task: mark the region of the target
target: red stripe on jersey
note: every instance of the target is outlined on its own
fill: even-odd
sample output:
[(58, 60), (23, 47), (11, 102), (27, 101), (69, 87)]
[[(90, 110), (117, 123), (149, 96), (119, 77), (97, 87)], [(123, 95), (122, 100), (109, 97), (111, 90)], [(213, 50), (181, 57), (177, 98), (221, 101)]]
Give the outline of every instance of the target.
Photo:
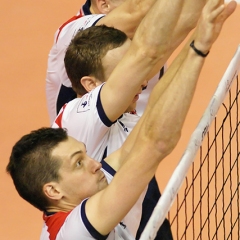
[(64, 104), (64, 106), (62, 108), (60, 113), (57, 117), (55, 121), (55, 123), (59, 126), (57, 127), (62, 128), (62, 118), (64, 110), (67, 104), (68, 103)]
[(135, 110), (131, 111), (128, 113), (135, 115), (137, 114), (137, 111)]
[(58, 233), (60, 229), (63, 225), (67, 217), (71, 212), (71, 211), (69, 212), (58, 212), (50, 216), (43, 214), (43, 218), (48, 228), (47, 231), (48, 231), (50, 235), (49, 239), (51, 240), (55, 240)]
[(81, 8), (79, 15), (75, 16), (74, 16), (64, 23), (59, 29), (56, 39), (56, 43), (57, 43), (59, 36), (63, 28), (69, 23), (75, 20), (84, 16), (84, 14)]

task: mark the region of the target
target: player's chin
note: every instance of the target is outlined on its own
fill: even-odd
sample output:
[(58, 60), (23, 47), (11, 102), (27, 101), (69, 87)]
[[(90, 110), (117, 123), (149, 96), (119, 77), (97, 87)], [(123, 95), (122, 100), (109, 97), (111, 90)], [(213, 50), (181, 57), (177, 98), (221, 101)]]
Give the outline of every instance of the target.
[(128, 109), (128, 112), (134, 111), (136, 109), (137, 101), (133, 102), (132, 102)]
[(136, 101), (134, 104), (132, 101), (131, 105), (129, 105), (125, 112), (125, 113), (129, 113), (130, 112), (135, 111), (136, 107)]
[(107, 179), (105, 177), (105, 180), (102, 180), (99, 185), (99, 190), (101, 190), (105, 189), (108, 185)]

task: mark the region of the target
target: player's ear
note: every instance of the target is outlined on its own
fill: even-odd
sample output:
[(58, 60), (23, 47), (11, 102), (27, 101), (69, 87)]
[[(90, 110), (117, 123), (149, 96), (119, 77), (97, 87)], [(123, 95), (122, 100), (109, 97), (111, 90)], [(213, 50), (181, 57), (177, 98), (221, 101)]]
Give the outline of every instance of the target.
[(94, 89), (99, 85), (99, 81), (95, 78), (90, 76), (86, 76), (82, 77), (80, 81), (82, 85), (85, 89), (88, 93), (89, 92)]
[(110, 5), (108, 0), (96, 0), (97, 7), (100, 12), (100, 13), (105, 14), (109, 13), (110, 9)]
[(53, 182), (52, 182), (45, 184), (43, 187), (43, 191), (46, 196), (50, 199), (54, 200), (58, 200), (62, 198), (62, 196), (63, 196), (57, 183)]

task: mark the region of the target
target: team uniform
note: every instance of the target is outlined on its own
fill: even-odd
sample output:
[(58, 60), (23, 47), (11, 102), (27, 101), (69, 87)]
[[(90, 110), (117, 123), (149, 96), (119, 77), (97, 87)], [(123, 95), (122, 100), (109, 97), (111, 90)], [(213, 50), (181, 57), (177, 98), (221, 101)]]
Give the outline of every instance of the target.
[(52, 126), (54, 128), (66, 128), (69, 135), (73, 137), (79, 141), (84, 142), (87, 148), (88, 155), (94, 159), (100, 162), (106, 156), (121, 147), (123, 143), (139, 119), (140, 118), (136, 114), (124, 113), (116, 122), (111, 122), (106, 115), (103, 108), (100, 98), (100, 92), (104, 83), (90, 92), (86, 94), (81, 98), (77, 98), (64, 105), (55, 121)]
[[(67, 240), (65, 239), (74, 240), (88, 240), (92, 239), (103, 240), (133, 240), (135, 239), (128, 230), (128, 226), (124, 219), (106, 236), (101, 235), (91, 224), (88, 219), (86, 215), (85, 206), (87, 199), (81, 202), (82, 203), (69, 212), (58, 212), (49, 214), (45, 212), (43, 216), (44, 222), (41, 235), (40, 240)], [(113, 177), (114, 171), (108, 164), (104, 162), (102, 170), (108, 176), (107, 179), (110, 183)]]

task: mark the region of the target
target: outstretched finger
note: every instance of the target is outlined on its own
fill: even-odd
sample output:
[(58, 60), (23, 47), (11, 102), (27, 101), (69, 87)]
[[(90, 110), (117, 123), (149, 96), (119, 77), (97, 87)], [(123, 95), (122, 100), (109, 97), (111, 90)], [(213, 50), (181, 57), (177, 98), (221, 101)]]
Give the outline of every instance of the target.
[(224, 6), (224, 8), (222, 12), (217, 16), (217, 20), (216, 21), (220, 23), (226, 22), (225, 21), (235, 10), (237, 6), (237, 5), (236, 1), (231, 1), (231, 2)]
[(216, 9), (212, 11), (210, 16), (209, 19), (210, 22), (214, 22), (215, 21), (217, 17), (219, 17), (222, 12), (224, 11), (225, 7), (225, 5), (223, 4), (221, 5)]
[(228, 3), (225, 8), (224, 11), (225, 18), (228, 18), (235, 10), (237, 6), (237, 2), (236, 1), (232, 1)]

